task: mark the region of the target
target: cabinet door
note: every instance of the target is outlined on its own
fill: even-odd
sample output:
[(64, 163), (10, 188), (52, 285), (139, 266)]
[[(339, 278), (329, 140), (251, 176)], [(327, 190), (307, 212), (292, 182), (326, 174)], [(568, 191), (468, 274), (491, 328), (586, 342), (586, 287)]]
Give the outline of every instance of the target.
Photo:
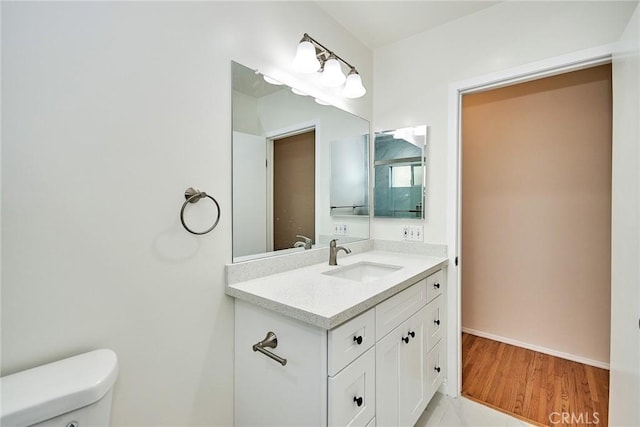
[(334, 377), (329, 377), (328, 404), (328, 425), (334, 427), (348, 426), (353, 427), (359, 426), (364, 427), (371, 421), (375, 414), (375, 348), (372, 348), (358, 358)]
[(443, 303), (444, 299), (442, 295), (437, 297), (427, 305), (427, 321), (428, 319), (427, 328), (428, 332), (427, 347), (427, 351), (430, 351), (433, 346), (441, 340), (443, 335), (445, 316), (444, 317)]
[(427, 359), (427, 367), (429, 392), (428, 397), (430, 400), (442, 383), (444, 378), (444, 347), (443, 342), (441, 339), (428, 354)]
[(403, 342), (400, 362), (399, 393), (399, 426), (413, 426), (428, 404), (427, 341), (428, 330), (427, 325), (427, 311), (425, 307), (409, 319), (403, 324), (405, 337), (410, 339), (408, 343)]
[(394, 426), (413, 426), (427, 405), (428, 381), (427, 377), (426, 348), (427, 331), (426, 324), (426, 306), (388, 334), (385, 338), (376, 343), (376, 425), (381, 427)]
[(404, 331), (401, 324), (376, 344), (376, 425), (379, 427), (389, 427), (398, 426), (399, 418), (399, 387), (401, 351), (406, 344), (402, 341)]

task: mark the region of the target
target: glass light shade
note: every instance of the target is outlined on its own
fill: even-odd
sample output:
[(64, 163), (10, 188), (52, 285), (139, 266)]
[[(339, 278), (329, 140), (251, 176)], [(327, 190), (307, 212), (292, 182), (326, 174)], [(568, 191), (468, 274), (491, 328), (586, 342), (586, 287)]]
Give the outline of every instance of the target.
[(277, 80), (265, 75), (263, 75), (263, 79), (268, 83), (274, 85), (283, 85), (283, 83)]
[(331, 57), (324, 63), (324, 70), (321, 77), (320, 81), (324, 86), (331, 87), (339, 86), (345, 82), (346, 78), (337, 59)]
[(345, 86), (343, 90), (343, 95), (348, 98), (358, 98), (362, 96), (366, 93), (366, 90), (362, 84), (361, 76), (356, 72), (351, 72), (346, 79)]
[(315, 98), (315, 102), (320, 105), (327, 106), (327, 105), (331, 105), (330, 103), (318, 98)]
[(293, 67), (297, 72), (306, 73), (313, 73), (319, 70), (320, 66), (320, 63), (316, 56), (316, 50), (314, 45), (308, 41), (302, 41), (298, 46), (296, 55), (293, 62)]
[(307, 93), (304, 92), (296, 88), (293, 88), (292, 86), (291, 90), (294, 94), (302, 96), (307, 96)]

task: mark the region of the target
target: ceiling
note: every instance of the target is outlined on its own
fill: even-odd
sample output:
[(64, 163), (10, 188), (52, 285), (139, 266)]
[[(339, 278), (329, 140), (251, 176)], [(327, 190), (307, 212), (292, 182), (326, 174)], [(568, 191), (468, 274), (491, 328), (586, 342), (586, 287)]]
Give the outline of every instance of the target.
[(372, 50), (431, 29), (435, 27), (500, 3), (499, 1), (459, 1), (455, 0), (443, 1), (422, 0), (406, 1), (317, 1), (317, 5)]

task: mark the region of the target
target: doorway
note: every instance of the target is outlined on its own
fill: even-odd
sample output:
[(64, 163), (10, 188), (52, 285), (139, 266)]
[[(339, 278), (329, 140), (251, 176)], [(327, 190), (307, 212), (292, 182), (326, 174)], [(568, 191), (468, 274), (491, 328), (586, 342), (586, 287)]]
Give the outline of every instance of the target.
[(300, 240), (297, 235), (309, 237), (315, 244), (315, 212), (316, 188), (315, 173), (316, 157), (315, 129), (301, 133), (273, 139), (272, 162), (272, 173), (273, 215), (272, 220), (273, 250), (293, 248), (295, 243)]
[[(549, 354), (600, 368), (608, 365), (610, 304), (611, 204), (611, 66), (607, 64), (483, 92), (462, 96), (461, 252), (464, 262), (461, 272), (462, 286), (462, 331), (467, 334), (463, 339), (462, 390), (494, 399), (490, 405), (543, 424), (549, 424), (553, 406), (542, 409), (541, 402), (557, 393), (566, 394), (563, 387), (535, 395), (532, 391), (535, 377), (542, 378), (542, 355)], [(484, 390), (464, 385), (478, 379), (480, 360), (470, 364), (470, 356), (485, 347), (492, 357), (473, 356), (496, 362), (496, 350), (510, 344), (532, 351), (531, 355), (510, 349), (508, 354), (518, 354), (517, 361), (530, 360), (521, 375), (497, 362), (482, 369), (493, 372), (497, 388), (488, 393), (492, 385), (485, 385)], [(605, 402), (609, 399), (601, 390), (599, 399)], [(500, 395), (507, 393), (503, 400), (508, 408), (502, 408)], [(582, 417), (595, 416), (583, 410)], [(524, 388), (517, 393), (518, 380)]]

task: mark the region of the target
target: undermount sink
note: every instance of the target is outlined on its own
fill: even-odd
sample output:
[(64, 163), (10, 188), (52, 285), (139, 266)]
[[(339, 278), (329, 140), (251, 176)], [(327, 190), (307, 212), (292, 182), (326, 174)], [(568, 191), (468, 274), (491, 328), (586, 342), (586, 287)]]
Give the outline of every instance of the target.
[(359, 282), (369, 282), (378, 279), (394, 272), (402, 268), (398, 266), (371, 262), (363, 261), (354, 264), (327, 271), (323, 272), (322, 274)]

